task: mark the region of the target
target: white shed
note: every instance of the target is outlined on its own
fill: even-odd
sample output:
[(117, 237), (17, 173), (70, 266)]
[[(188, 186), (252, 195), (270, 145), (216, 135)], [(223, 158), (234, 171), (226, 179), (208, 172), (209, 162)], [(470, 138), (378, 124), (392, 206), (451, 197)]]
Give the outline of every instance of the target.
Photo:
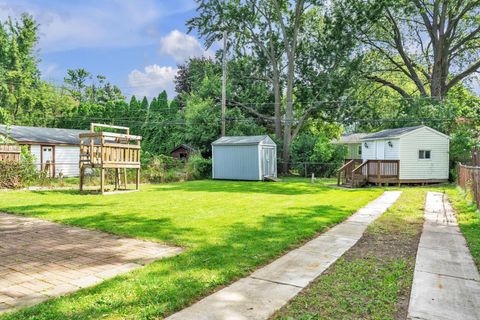
[(51, 177), (57, 177), (61, 172), (64, 177), (79, 176), (79, 160), (80, 146), (79, 133), (87, 133), (90, 131), (81, 130), (52, 128), (48, 128), (21, 126), (10, 126), (0, 125), (0, 135), (6, 136), (20, 145), (27, 145), (31, 153), (35, 158), (34, 162), (38, 170), (49, 168)]
[(276, 144), (267, 134), (260, 136), (228, 136), (220, 138), (212, 143), (212, 179), (239, 180), (250, 180), (261, 181), (267, 178), (277, 178), (276, 149)]
[(430, 182), (436, 182), (447, 181), (449, 176), (449, 136), (442, 133), (427, 126), (421, 126), (409, 127), (385, 130), (365, 136), (361, 139), (362, 143), (362, 160), (399, 160), (399, 183)]

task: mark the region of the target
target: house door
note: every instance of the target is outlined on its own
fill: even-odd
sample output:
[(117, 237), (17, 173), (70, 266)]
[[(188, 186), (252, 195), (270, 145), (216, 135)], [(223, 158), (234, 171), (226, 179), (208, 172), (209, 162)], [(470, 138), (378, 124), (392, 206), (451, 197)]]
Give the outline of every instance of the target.
[(46, 171), (48, 177), (54, 177), (55, 173), (54, 162), (54, 147), (52, 146), (41, 146), (41, 165), (42, 171)]
[(385, 156), (385, 142), (382, 140), (378, 140), (380, 141), (376, 141), (376, 159), (379, 160), (384, 160)]
[(265, 147), (261, 150), (263, 150), (263, 176), (266, 177), (276, 177), (276, 172), (275, 167), (276, 169), (275, 149), (273, 148)]

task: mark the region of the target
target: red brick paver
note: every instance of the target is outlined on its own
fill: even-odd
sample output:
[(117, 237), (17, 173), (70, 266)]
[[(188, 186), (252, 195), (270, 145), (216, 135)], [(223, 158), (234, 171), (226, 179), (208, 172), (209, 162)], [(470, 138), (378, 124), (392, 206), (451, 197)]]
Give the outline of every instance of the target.
[(136, 269), (149, 262), (178, 254), (183, 249), (151, 242), (121, 237), (101, 232), (72, 227), (33, 218), (20, 217), (13, 215), (0, 213), (0, 313), (18, 308), (35, 304), (50, 298), (70, 293), (82, 288), (94, 285), (108, 278)]

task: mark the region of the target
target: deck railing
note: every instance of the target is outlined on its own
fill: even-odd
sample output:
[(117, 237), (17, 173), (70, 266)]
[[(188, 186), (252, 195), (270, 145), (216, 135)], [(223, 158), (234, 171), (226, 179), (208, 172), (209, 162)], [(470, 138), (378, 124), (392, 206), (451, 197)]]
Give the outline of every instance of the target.
[(345, 164), (339, 169), (337, 171), (337, 185), (345, 184), (351, 181), (352, 179), (352, 173), (355, 168), (358, 164), (361, 164), (361, 160), (358, 160), (354, 159), (352, 160), (345, 160)]
[(398, 180), (399, 176), (399, 160), (368, 160), (368, 179), (370, 182), (383, 183)]
[(367, 160), (360, 164), (356, 163), (354, 165), (353, 160), (340, 167), (338, 174), (338, 184), (349, 184), (353, 187), (359, 187), (367, 183), (375, 183), (379, 184), (386, 183), (398, 183), (399, 179), (399, 172), (400, 160)]
[[(123, 183), (125, 191), (128, 187), (127, 176), (127, 169), (133, 169), (136, 171), (135, 180), (136, 190), (139, 190), (141, 165), (140, 158), (142, 136), (130, 135), (130, 129), (127, 127), (92, 123), (90, 133), (79, 134), (80, 142), (80, 159), (79, 163), (80, 171), (80, 192), (83, 188), (86, 169), (91, 168), (98, 168), (100, 171), (100, 192), (103, 194), (105, 190), (105, 174), (106, 170), (115, 169), (115, 190), (119, 190), (122, 183), (121, 169), (123, 172)], [(101, 131), (100, 133), (95, 130), (99, 128), (110, 130), (121, 130), (125, 133), (117, 133)]]
[(20, 162), (21, 154), (21, 149), (19, 145), (11, 144), (0, 144), (0, 161)]
[(140, 147), (141, 137), (132, 135), (121, 134), (106, 132), (96, 132), (94, 133), (85, 133), (80, 135), (80, 160), (81, 164), (97, 167), (112, 168), (140, 168), (140, 157), (141, 145)]

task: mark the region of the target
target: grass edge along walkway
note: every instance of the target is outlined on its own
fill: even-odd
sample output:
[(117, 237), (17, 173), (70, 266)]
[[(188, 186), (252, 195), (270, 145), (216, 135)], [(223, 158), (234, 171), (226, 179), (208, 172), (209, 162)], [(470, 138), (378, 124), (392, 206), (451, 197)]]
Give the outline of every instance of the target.
[(480, 319), (480, 276), (468, 249), (465, 240), (458, 227), (453, 209), (443, 192), (428, 192), (424, 217), (425, 221), (418, 249), (408, 315), (408, 319), (469, 319), (473, 320)]
[(359, 240), (369, 224), (380, 216), (397, 201), (402, 191), (386, 191), (380, 196), (363, 207), (345, 221), (322, 234), (297, 249), (293, 250), (247, 277), (243, 278), (229, 286), (205, 298), (191, 306), (167, 318), (167, 320), (230, 319), (267, 319), (316, 278), (320, 275)]
[(381, 193), (382, 189), (344, 190), (327, 187), (322, 180), (313, 186), (308, 180), (298, 179), (273, 184), (224, 181), (200, 181), (144, 186), (141, 192), (104, 197), (89, 195), (79, 195), (73, 191), (9, 192), (2, 193), (0, 197), (0, 210), (113, 233), (182, 246), (186, 251), (176, 257), (154, 262), (144, 267), (68, 296), (50, 300), (42, 304), (0, 317), (0, 319), (33, 319), (37, 320), (58, 319), (153, 319), (160, 318), (180, 309), (247, 274), (297, 246), (333, 225), (342, 221)]
[(408, 311), (408, 302), (412, 283), (416, 254), (423, 223), (423, 212), (426, 190), (418, 189), (402, 189), (403, 193), (395, 204), (369, 227), (360, 241), (312, 284), (277, 313), (273, 318), (285, 320), (290, 319), (308, 320), (327, 319), (405, 319)]
[(480, 212), (467, 194), (459, 187), (455, 188), (450, 188), (446, 190), (448, 197), (448, 199), (451, 203), (455, 211), (458, 225), (466, 240), (468, 246), (478, 270), (480, 271)]

